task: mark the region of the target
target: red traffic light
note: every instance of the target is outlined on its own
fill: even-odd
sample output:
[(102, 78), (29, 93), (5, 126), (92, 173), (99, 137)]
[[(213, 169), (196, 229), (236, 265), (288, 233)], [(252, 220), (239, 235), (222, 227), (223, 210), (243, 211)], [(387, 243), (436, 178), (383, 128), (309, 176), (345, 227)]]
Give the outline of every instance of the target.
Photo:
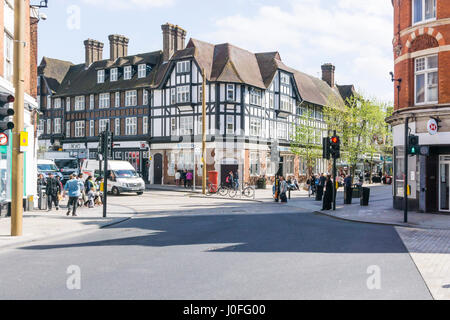
[(331, 139), (331, 143), (334, 144), (338, 144), (339, 142), (339, 138), (337, 136), (333, 136)]
[(15, 97), (11, 95), (10, 94), (7, 98), (8, 103), (13, 103), (15, 101)]

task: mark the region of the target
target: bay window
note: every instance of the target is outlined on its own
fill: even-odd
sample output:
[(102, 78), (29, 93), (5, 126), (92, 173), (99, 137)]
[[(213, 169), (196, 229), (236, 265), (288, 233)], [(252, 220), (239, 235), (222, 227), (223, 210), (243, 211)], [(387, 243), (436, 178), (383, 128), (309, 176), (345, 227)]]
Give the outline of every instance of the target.
[(436, 103), (438, 102), (438, 56), (433, 54), (432, 56), (422, 57), (415, 59), (415, 104)]

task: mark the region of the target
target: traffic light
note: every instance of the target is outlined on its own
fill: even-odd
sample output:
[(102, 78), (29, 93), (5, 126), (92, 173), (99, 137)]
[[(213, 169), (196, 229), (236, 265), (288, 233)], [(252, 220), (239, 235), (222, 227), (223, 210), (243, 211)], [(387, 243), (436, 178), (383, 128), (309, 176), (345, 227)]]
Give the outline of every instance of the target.
[(330, 141), (329, 137), (324, 137), (323, 140), (323, 158), (329, 160), (331, 158), (330, 147)]
[(14, 123), (10, 121), (5, 121), (4, 119), (10, 117), (14, 115), (14, 110), (9, 107), (11, 103), (15, 100), (14, 96), (8, 94), (2, 93), (0, 93), (0, 132), (3, 132), (14, 128)]
[(340, 158), (340, 138), (337, 136), (332, 136), (330, 139), (330, 150), (332, 157), (336, 159)]
[(415, 155), (419, 154), (420, 150), (419, 139), (419, 137), (415, 135), (409, 135), (408, 140), (408, 154), (411, 155)]

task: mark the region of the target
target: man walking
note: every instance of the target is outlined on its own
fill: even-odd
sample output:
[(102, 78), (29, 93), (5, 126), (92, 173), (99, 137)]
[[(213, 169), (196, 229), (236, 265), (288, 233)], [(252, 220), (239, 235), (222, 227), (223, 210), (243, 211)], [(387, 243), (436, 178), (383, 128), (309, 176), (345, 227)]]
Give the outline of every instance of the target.
[(46, 186), (47, 184), (46, 190), (48, 202), (48, 211), (52, 211), (52, 204), (54, 203), (57, 211), (58, 209), (59, 211), (59, 202), (58, 195), (61, 191), (59, 182), (55, 179), (53, 173), (49, 173), (49, 177), (47, 179)]
[(71, 211), (71, 208), (73, 208), (72, 212), (72, 216), (78, 216), (76, 215), (76, 211), (78, 204), (78, 200), (84, 187), (83, 183), (78, 180), (77, 181), (76, 175), (71, 175), (71, 179), (67, 182), (64, 188), (64, 197), (67, 191), (69, 195), (68, 207), (67, 216), (69, 216)]

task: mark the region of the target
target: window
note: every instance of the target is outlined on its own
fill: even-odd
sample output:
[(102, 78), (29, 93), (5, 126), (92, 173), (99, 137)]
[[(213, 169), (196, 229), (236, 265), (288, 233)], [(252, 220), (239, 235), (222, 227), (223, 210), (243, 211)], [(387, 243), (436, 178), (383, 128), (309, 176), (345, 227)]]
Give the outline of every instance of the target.
[(250, 135), (253, 136), (260, 136), (261, 132), (261, 119), (255, 118), (251, 118), (250, 123)]
[(135, 117), (130, 117), (125, 119), (126, 121), (125, 135), (136, 135), (137, 133), (137, 118)]
[(69, 112), (70, 112), (71, 108), (71, 101), (70, 97), (67, 97), (66, 100), (66, 111)]
[(70, 122), (66, 122), (66, 138), (70, 138), (71, 136), (71, 124)]
[(55, 118), (54, 121), (54, 132), (52, 133), (56, 134), (60, 134), (62, 133), (61, 128), (61, 120), (63, 119), (59, 118)]
[(277, 137), (280, 139), (287, 139), (287, 124), (285, 123), (278, 123), (278, 133)]
[(276, 161), (272, 161), (271, 155), (269, 153), (266, 157), (266, 175), (271, 176), (275, 175), (276, 171), (277, 171), (276, 166), (277, 166), (277, 162)]
[(38, 136), (39, 136), (44, 133), (45, 121), (41, 119), (39, 121), (37, 132), (38, 130)]
[(131, 66), (127, 66), (125, 67), (124, 68), (124, 80), (128, 80), (132, 78), (132, 68)]
[(253, 88), (251, 89), (250, 90), (250, 104), (261, 106), (261, 90)]
[(171, 88), (171, 104), (176, 104), (176, 93), (175, 88)]
[(250, 153), (250, 175), (254, 176), (260, 174), (260, 162), (258, 153)]
[(99, 133), (106, 131), (107, 127), (108, 122), (109, 124), (109, 119), (100, 119), (99, 122)]
[(47, 98), (47, 109), (51, 109), (52, 105), (52, 100), (50, 95), (48, 95)]
[(47, 119), (46, 133), (49, 134), (51, 134), (51, 119)]
[(13, 72), (13, 38), (9, 35), (10, 34), (5, 32), (4, 35), (4, 64), (5, 62), (4, 76), (6, 80), (12, 82)]
[(290, 78), (287, 74), (283, 73), (280, 73), (280, 80), (281, 84), (289, 85), (290, 83)]
[(235, 85), (233, 84), (227, 84), (227, 101), (234, 101), (235, 99)]
[(142, 64), (138, 65), (138, 78), (142, 78), (146, 77), (146, 64)]
[(287, 96), (282, 95), (280, 98), (281, 106), (280, 104), (280, 109), (284, 111), (291, 112), (292, 112), (293, 103), (293, 99)]
[(273, 108), (274, 106), (274, 95), (275, 94), (271, 93), (269, 95), (269, 108)]
[(148, 90), (144, 89), (143, 92), (143, 105), (146, 105), (144, 106), (148, 105)]
[(120, 107), (120, 92), (116, 92), (115, 95), (115, 107)]
[(226, 128), (226, 133), (229, 134), (234, 134), (235, 130), (234, 129), (234, 116), (232, 115), (227, 115)]
[(115, 125), (114, 132), (115, 136), (120, 136), (120, 118), (116, 118), (115, 121)]
[(118, 80), (118, 68), (112, 68), (110, 71), (110, 81), (113, 82)]
[(95, 101), (94, 94), (91, 94), (89, 97), (89, 106), (90, 110), (93, 110), (95, 105)]
[(193, 117), (181, 117), (180, 120), (180, 134), (181, 136), (186, 135), (192, 135), (193, 133)]
[(198, 86), (198, 102), (202, 102), (203, 96), (203, 86), (201, 85), (202, 86)]
[(417, 24), (418, 23), (427, 21), (432, 20), (436, 18), (436, 0), (413, 0), (413, 24)]
[(286, 168), (285, 175), (293, 175), (294, 173), (294, 156), (286, 156), (285, 158)]
[(75, 121), (75, 137), (83, 137), (84, 135), (85, 122), (83, 121)]
[(94, 120), (90, 120), (89, 122), (90, 126), (89, 130), (89, 134), (92, 138), (95, 134), (95, 124)]
[(73, 108), (77, 111), (86, 109), (85, 108), (85, 97), (83, 96), (76, 96), (75, 99), (75, 108)]
[(188, 86), (181, 86), (177, 87), (177, 102), (180, 103), (185, 103), (190, 101), (190, 87)]
[(190, 61), (182, 61), (177, 63), (177, 73), (185, 73), (190, 72)]
[(177, 118), (171, 118), (171, 134), (172, 136), (176, 136), (177, 134)]
[(109, 108), (110, 100), (110, 94), (108, 93), (101, 93), (99, 96), (99, 108)]
[(146, 116), (144, 116), (142, 122), (143, 120), (143, 130), (142, 134), (147, 135), (148, 133), (148, 117)]
[(436, 55), (426, 57), (416, 58), (415, 63), (415, 104), (433, 103), (438, 103), (438, 56)]
[(125, 96), (125, 105), (126, 107), (131, 106), (136, 106), (137, 104), (137, 91), (135, 90), (131, 90), (133, 91), (126, 91)]
[(105, 70), (98, 70), (97, 73), (97, 83), (104, 83), (105, 79)]
[(56, 109), (60, 109), (61, 107), (61, 100), (60, 98), (56, 98), (54, 101), (54, 108)]

